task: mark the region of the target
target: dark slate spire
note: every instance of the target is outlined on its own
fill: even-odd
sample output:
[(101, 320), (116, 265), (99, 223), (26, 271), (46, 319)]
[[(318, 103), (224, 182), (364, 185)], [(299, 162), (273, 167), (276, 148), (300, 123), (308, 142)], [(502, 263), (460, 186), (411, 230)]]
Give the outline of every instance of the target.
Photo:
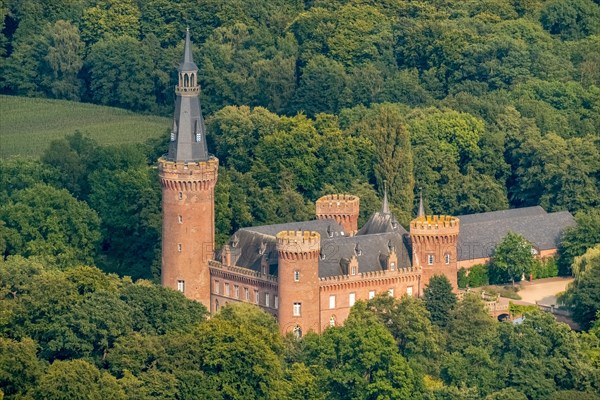
[(424, 217), (425, 215), (424, 207), (423, 203), (422, 194), (422, 190), (420, 191), (419, 208), (417, 217)]
[(176, 88), (176, 99), (174, 119), (168, 156), (169, 160), (180, 162), (190, 162), (206, 161), (209, 157), (206, 144), (206, 130), (199, 101), (199, 88), (197, 78), (198, 69), (193, 60), (189, 28), (186, 35), (183, 58), (178, 68), (178, 84)]
[(384, 180), (384, 196), (382, 208), (382, 213), (387, 214), (391, 213), (390, 212), (388, 201), (387, 190), (387, 181)]

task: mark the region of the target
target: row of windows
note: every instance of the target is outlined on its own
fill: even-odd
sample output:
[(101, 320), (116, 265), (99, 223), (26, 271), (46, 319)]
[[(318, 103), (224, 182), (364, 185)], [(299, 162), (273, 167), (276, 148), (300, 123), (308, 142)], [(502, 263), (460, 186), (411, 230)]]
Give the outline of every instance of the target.
[[(293, 305), (293, 316), (301, 316), (302, 302), (295, 302)], [(336, 295), (329, 295), (329, 309), (336, 309)], [(356, 300), (356, 293), (354, 292), (349, 293), (348, 302), (349, 307), (351, 307), (355, 304)], [(411, 286), (406, 288), (406, 295), (413, 297), (413, 287)], [(376, 290), (370, 290), (367, 298), (372, 299), (376, 296)], [(394, 288), (390, 288), (388, 291), (388, 295), (392, 297), (394, 296)]]
[[(430, 254), (428, 255), (427, 256), (427, 261), (428, 265), (433, 265), (434, 261), (434, 255)], [(445, 254), (444, 258), (445, 260), (445, 264), (450, 264), (451, 258), (450, 254)]]
[[(226, 297), (232, 297), (236, 299), (241, 299), (250, 303), (251, 299), (251, 290), (247, 287), (243, 287), (243, 297), (241, 297), (240, 286), (235, 284), (234, 283), (232, 292), (232, 285), (228, 282), (224, 282), (224, 288), (223, 295)], [(273, 308), (277, 309), (279, 305), (278, 302), (278, 296), (273, 294), (273, 296), (269, 293), (264, 293), (264, 306)], [(253, 291), (252, 300), (255, 304), (260, 305), (260, 294), (259, 290), (254, 289)], [(221, 294), (221, 284), (219, 280), (215, 280), (213, 290), (215, 294)]]

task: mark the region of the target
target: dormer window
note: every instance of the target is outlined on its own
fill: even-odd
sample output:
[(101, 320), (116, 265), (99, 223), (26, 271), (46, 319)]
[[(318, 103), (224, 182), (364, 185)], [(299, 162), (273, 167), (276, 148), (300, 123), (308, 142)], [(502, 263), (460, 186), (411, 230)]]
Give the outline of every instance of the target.
[(356, 275), (357, 273), (357, 266), (352, 266), (351, 269), (351, 275)]
[(202, 138), (202, 134), (200, 133), (196, 133), (195, 138), (196, 142), (201, 142)]
[(394, 271), (396, 266), (395, 263), (396, 262), (391, 262), (390, 265), (390, 270), (393, 271)]

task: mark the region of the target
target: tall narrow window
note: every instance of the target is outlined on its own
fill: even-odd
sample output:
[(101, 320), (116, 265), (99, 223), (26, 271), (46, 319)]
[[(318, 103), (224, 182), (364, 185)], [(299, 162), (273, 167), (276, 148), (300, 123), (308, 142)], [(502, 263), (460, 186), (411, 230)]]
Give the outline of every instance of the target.
[(183, 223), (183, 219), (182, 215), (178, 215), (178, 223), (181, 224)]
[(178, 250), (178, 252), (181, 252), (182, 250), (182, 244), (179, 243), (177, 246)]
[(406, 294), (410, 297), (414, 296), (413, 295), (413, 288), (412, 286), (408, 286), (406, 290)]
[(220, 282), (216, 280), (214, 282), (214, 293), (216, 294), (220, 294)]
[(250, 301), (249, 289), (246, 287), (245, 286), (244, 291), (245, 299), (246, 301)]
[(449, 253), (446, 253), (445, 256), (445, 264), (448, 264), (446, 265), (450, 264), (450, 257), (451, 257)]
[(270, 295), (269, 293), (265, 293), (265, 305), (266, 307), (270, 307)]
[(176, 137), (176, 136), (175, 132), (171, 132), (170, 137), (170, 141), (173, 141), (171, 142), (175, 141)]
[(234, 285), (234, 294), (236, 299), (239, 299), (240, 297), (240, 292), (239, 287), (238, 285)]
[(274, 297), (274, 308), (277, 309), (278, 309), (279, 303), (278, 297), (276, 294)]
[(183, 194), (182, 192), (178, 192), (178, 199), (181, 200), (183, 199)]
[(183, 280), (178, 280), (177, 283), (177, 290), (183, 293), (185, 292), (185, 281)]
[(301, 316), (301, 303), (299, 302), (295, 302), (293, 305), (293, 316)]
[(351, 307), (355, 304), (356, 298), (356, 294), (353, 292), (349, 294), (349, 307)]
[(357, 268), (356, 266), (352, 266), (351, 269), (351, 275), (356, 275), (357, 273)]
[(434, 256), (431, 254), (427, 255), (428, 266), (429, 265), (433, 265), (434, 261)]
[(336, 296), (334, 295), (330, 295), (329, 298), (329, 308), (331, 309), (335, 309), (336, 305)]
[(230, 296), (230, 285), (229, 283), (225, 283), (225, 296)]
[(375, 296), (375, 292), (376, 291), (372, 290), (370, 291), (369, 292), (369, 299), (373, 299)]
[(257, 290), (254, 291), (255, 297), (255, 304), (259, 304), (259, 296), (260, 298), (259, 291)]
[(296, 270), (293, 272), (294, 276), (294, 281), (297, 282), (300, 280), (300, 272), (297, 270)]

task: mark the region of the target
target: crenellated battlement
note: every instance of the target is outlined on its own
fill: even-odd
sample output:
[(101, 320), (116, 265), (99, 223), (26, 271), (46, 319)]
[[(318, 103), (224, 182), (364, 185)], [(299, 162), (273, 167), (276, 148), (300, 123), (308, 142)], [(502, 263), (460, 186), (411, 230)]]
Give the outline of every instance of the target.
[(411, 234), (430, 234), (453, 233), (458, 233), (460, 222), (458, 218), (456, 217), (445, 215), (429, 215), (418, 217), (410, 222), (410, 230)]
[(402, 276), (407, 276), (413, 274), (418, 273), (422, 270), (417, 267), (408, 267), (406, 268), (400, 268), (394, 271), (387, 270), (373, 271), (360, 273), (356, 275), (340, 275), (318, 278), (322, 282), (329, 282), (333, 283), (338, 282), (349, 282), (369, 280), (369, 279), (386, 278)]
[(332, 219), (339, 223), (343, 228), (346, 235), (351, 236), (355, 234), (358, 229), (357, 225), (360, 208), (360, 200), (357, 196), (346, 194), (331, 194), (322, 197), (316, 201), (316, 215), (317, 219)]
[(159, 160), (159, 175), (161, 186), (165, 189), (179, 191), (188, 191), (205, 190), (213, 188), (217, 181), (219, 161), (213, 156), (206, 161), (192, 162), (177, 162), (161, 157)]
[(360, 200), (357, 196), (346, 194), (331, 194), (319, 198), (316, 202), (316, 211), (317, 217), (329, 214), (346, 214), (357, 213), (359, 212)]
[(320, 235), (318, 232), (310, 231), (281, 231), (276, 235), (277, 243), (277, 250), (281, 258), (288, 259), (311, 259), (319, 256), (320, 248)]

